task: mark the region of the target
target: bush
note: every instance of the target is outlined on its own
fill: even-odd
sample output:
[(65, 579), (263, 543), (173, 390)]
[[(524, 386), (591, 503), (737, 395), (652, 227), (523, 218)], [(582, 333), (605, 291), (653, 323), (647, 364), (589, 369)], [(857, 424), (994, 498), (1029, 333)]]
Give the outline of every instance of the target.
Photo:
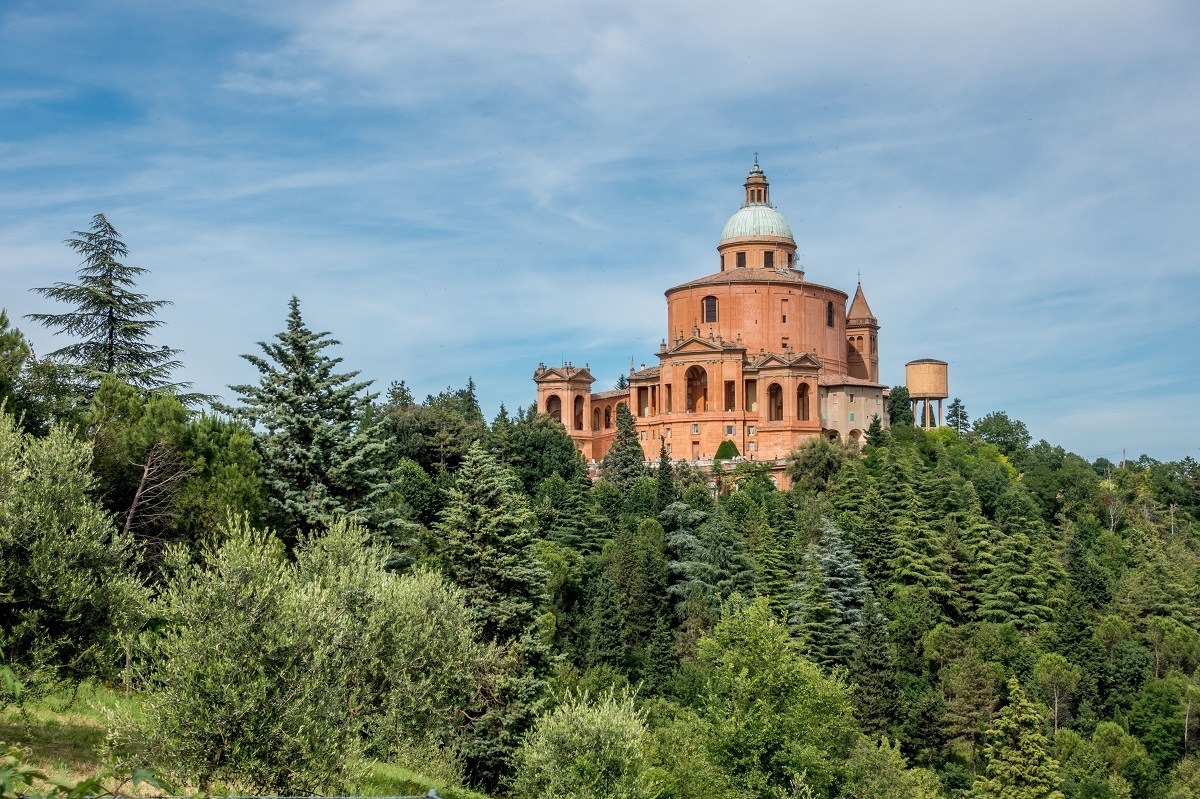
[(631, 695), (609, 692), (592, 702), (586, 694), (575, 697), (542, 716), (517, 753), (517, 773), (514, 795), (526, 797), (608, 799), (646, 799), (657, 796), (643, 753), (647, 730), (642, 714), (636, 709)]
[(735, 444), (732, 440), (724, 440), (719, 446), (713, 460), (727, 460), (738, 457), (739, 452)]
[(143, 721), (124, 720), (120, 741), (206, 790), (218, 779), (241, 789), (289, 793), (339, 791), (360, 776), (355, 770), (364, 755), (434, 757), (442, 763), (442, 776), (455, 776), (460, 719), (478, 712), (473, 702), (486, 691), (492, 648), (480, 643), (461, 591), (428, 571), (400, 577), (385, 571), (386, 553), (369, 546), (365, 532), (341, 522), (325, 533), (303, 541), (292, 564), (279, 540), (236, 519), (227, 524), (222, 544), (197, 563), (177, 549), (168, 556), (170, 578), (159, 606), (168, 627), (156, 646), (150, 696)]

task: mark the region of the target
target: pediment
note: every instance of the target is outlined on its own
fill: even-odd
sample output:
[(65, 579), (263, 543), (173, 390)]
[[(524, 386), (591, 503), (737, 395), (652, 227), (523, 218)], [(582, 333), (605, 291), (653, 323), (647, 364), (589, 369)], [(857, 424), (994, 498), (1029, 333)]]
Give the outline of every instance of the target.
[(698, 336), (691, 336), (681, 341), (666, 351), (665, 355), (688, 354), (698, 354), (745, 350), (744, 347), (717, 339), (706, 338)]
[(534, 382), (546, 382), (559, 381), (572, 382), (593, 383), (595, 379), (588, 368), (570, 367), (550, 367), (535, 373)]
[(809, 371), (818, 371), (823, 368), (823, 364), (810, 352), (791, 354), (767, 353), (751, 364), (753, 368), (758, 370), (771, 369), (783, 369)]

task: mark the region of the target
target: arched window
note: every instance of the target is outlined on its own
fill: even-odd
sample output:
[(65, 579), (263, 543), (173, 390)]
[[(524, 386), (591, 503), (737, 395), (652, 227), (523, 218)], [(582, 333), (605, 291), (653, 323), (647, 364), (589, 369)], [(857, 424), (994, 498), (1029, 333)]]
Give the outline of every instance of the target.
[(599, 408), (594, 408), (593, 413), (592, 430), (599, 430), (601, 423), (601, 412)]
[(605, 406), (604, 413), (604, 429), (610, 429), (612, 425), (612, 406)]
[(831, 328), (835, 326), (834, 319), (834, 305), (832, 301), (828, 301), (826, 309), (826, 319), (827, 327)]
[(768, 387), (768, 421), (781, 421), (783, 418), (783, 392), (779, 384), (773, 383)]
[(545, 413), (549, 416), (560, 422), (562, 421), (562, 403), (560, 397), (552, 394), (548, 396), (546, 400)]
[(686, 384), (687, 412), (703, 412), (707, 410), (707, 374), (704, 368), (699, 366), (691, 366), (685, 374)]
[(798, 387), (797, 397), (798, 401), (797, 406), (797, 418), (800, 420), (808, 420), (810, 417), (810, 391), (807, 383), (803, 383)]
[(578, 431), (583, 430), (584, 424), (584, 401), (581, 396), (577, 396), (574, 401), (574, 429)]
[(702, 301), (702, 323), (715, 323), (718, 319), (718, 309), (717, 298), (714, 296), (707, 296)]

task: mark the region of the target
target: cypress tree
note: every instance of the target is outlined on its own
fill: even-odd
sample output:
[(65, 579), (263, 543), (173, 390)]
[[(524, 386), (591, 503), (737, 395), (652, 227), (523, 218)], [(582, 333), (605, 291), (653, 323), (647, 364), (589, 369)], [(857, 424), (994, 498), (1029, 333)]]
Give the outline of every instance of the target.
[(679, 500), (680, 493), (674, 477), (670, 456), (667, 450), (665, 437), (660, 437), (660, 446), (659, 463), (656, 475), (656, 513), (661, 513), (667, 506)]
[(644, 453), (639, 440), (635, 420), (627, 405), (622, 403), (617, 406), (617, 418), (616, 431), (612, 445), (600, 463), (600, 476), (611, 482), (624, 493), (629, 491), (637, 480), (648, 476)]
[(1008, 680), (1009, 704), (1000, 711), (988, 732), (984, 752), (987, 763), (984, 776), (975, 782), (975, 791), (981, 799), (1063, 799), (1060, 787), (1059, 764), (1051, 756), (1049, 743), (1043, 731), (1043, 721), (1034, 705), (1028, 701), (1015, 677)]
[(749, 598), (755, 590), (755, 571), (742, 539), (733, 528), (723, 510), (718, 506), (701, 527), (699, 533), (702, 557), (709, 567), (703, 572), (712, 576), (713, 582), (710, 594), (720, 601), (737, 594)]
[(621, 613), (616, 587), (602, 572), (592, 581), (587, 624), (588, 641), (585, 660), (586, 664), (591, 667), (605, 665), (616, 667), (623, 666), (623, 656)]
[(349, 516), (377, 529), (391, 525), (395, 520), (378, 512), (387, 507), (378, 501), (390, 490), (390, 478), (383, 468), (384, 446), (369, 416), (375, 395), (365, 393), (371, 381), (354, 381), (359, 372), (336, 373), (341, 358), (327, 356), (323, 350), (339, 343), (324, 332), (315, 334), (303, 322), (297, 297), (291, 297), (286, 327), (271, 343), (258, 342), (266, 357), (243, 355), (262, 375), (258, 383), (230, 386), (243, 404), (232, 413), (261, 430), (255, 440), (263, 460), (263, 483), (267, 499), (266, 521), (287, 540), (318, 529), (334, 516)]
[(912, 411), (910, 396), (906, 386), (893, 386), (890, 391), (887, 406), (891, 428), (906, 425), (910, 426), (915, 424), (915, 417)]
[(621, 645), (628, 663), (635, 665), (644, 662), (657, 620), (666, 614), (667, 579), (668, 573), (663, 528), (656, 520), (646, 519), (634, 530), (623, 531), (613, 546), (606, 552), (608, 574), (616, 590), (620, 612)]
[(864, 733), (871, 735), (884, 734), (894, 721), (900, 697), (896, 675), (896, 656), (887, 629), (887, 620), (873, 596), (868, 594), (863, 609), (855, 650), (849, 664), (850, 681), (858, 687), (856, 693), (857, 715)]

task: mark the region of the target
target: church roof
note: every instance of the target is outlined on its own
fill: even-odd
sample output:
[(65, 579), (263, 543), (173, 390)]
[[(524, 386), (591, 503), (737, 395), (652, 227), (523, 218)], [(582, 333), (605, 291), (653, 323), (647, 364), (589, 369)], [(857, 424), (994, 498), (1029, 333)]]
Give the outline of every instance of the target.
[(777, 270), (761, 268), (747, 267), (730, 269), (672, 287), (665, 292), (668, 296), (672, 291), (699, 286), (756, 283), (783, 283), (797, 285), (818, 286), (822, 288), (832, 288), (815, 284), (805, 280), (801, 271), (793, 269), (783, 269)]
[(887, 388), (882, 384), (869, 380), (850, 376), (846, 374), (832, 374), (822, 373), (818, 375), (818, 384), (824, 386), (852, 386), (878, 388)]
[(731, 217), (723, 228), (721, 241), (738, 238), (768, 236), (793, 239), (793, 233), (787, 221), (777, 210), (767, 204), (753, 203), (744, 206)]
[(859, 283), (847, 314), (848, 324), (852, 325), (856, 322), (871, 324), (875, 324), (877, 321), (868, 304), (862, 289), (861, 283)]

